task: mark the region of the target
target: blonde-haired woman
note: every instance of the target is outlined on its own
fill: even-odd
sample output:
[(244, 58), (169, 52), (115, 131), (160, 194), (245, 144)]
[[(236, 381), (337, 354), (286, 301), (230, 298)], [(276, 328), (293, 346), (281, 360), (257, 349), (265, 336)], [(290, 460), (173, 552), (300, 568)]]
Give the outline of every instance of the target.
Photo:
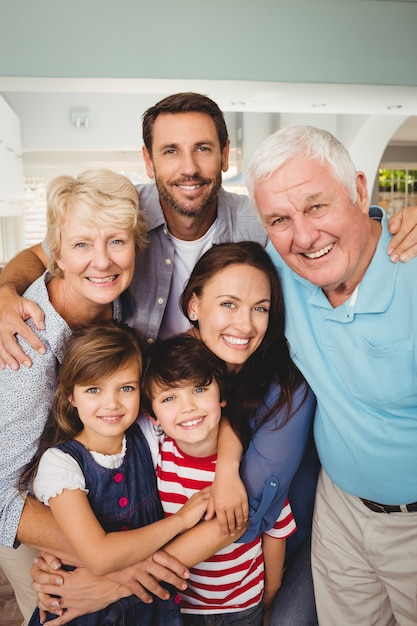
[(0, 370), (0, 411), (2, 422), (0, 445), (2, 452), (0, 464), (0, 564), (12, 584), (20, 608), (27, 621), (36, 605), (36, 597), (31, 588), (30, 568), (34, 555), (34, 551), (18, 543), (18, 539), (35, 546), (41, 545), (39, 536), (48, 534), (48, 520), (41, 507), (30, 496), (22, 499), (17, 490), (17, 480), (25, 464), (29, 462), (35, 452), (37, 441), (43, 429), (56, 385), (56, 379), (65, 343), (72, 331), (94, 321), (113, 318), (122, 319), (119, 297), (129, 284), (133, 276), (135, 253), (145, 247), (147, 240), (147, 226), (139, 208), (136, 188), (127, 178), (112, 171), (99, 169), (86, 171), (77, 177), (59, 176), (50, 183), (47, 193), (47, 217), (48, 229), (46, 241), (50, 252), (50, 268), (26, 290), (25, 296), (35, 301), (45, 311), (45, 330), (38, 330), (30, 318), (26, 323), (39, 337), (47, 349), (42, 355), (33, 350), (21, 337), (17, 338), (32, 360), (32, 368), (15, 370)]

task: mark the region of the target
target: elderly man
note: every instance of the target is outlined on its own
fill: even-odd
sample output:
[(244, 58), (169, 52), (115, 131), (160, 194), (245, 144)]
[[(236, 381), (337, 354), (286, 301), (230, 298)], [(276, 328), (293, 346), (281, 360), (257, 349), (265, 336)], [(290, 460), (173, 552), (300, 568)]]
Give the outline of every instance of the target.
[(312, 565), (319, 624), (323, 626), (369, 624), (417, 624), (417, 407), (417, 261), (394, 265), (385, 253), (391, 238), (383, 210), (376, 208), (370, 216), (365, 174), (357, 172), (345, 148), (328, 132), (306, 126), (295, 126), (284, 129), (267, 139), (255, 154), (249, 167), (248, 184), (271, 243), (271, 252), (283, 278), (288, 317), (286, 333), (294, 359), (317, 396), (314, 432), (322, 469), (318, 484), (313, 525)]

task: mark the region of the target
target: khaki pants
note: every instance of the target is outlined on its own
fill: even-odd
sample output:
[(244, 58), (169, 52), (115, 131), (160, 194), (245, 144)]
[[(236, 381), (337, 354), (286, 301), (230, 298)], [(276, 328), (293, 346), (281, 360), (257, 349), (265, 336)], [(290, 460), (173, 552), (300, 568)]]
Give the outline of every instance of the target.
[(312, 556), (312, 567), (319, 626), (391, 626), (397, 624), (404, 626), (417, 625), (417, 513), (377, 513), (370, 510), (357, 498), (339, 489), (322, 470), (318, 483), (313, 523)]
[(31, 588), (31, 584), (32, 580), (29, 573), (35, 557), (38, 551), (21, 544), (17, 549), (0, 546), (0, 565), (13, 588), (17, 603), (24, 618), (23, 625), (27, 625), (33, 612), (36, 607), (36, 594)]

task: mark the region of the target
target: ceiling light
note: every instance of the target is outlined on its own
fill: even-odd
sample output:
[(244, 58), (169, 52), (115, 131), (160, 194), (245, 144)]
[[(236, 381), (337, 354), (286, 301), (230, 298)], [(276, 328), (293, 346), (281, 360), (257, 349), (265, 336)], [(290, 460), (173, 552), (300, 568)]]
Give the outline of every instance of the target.
[(85, 111), (83, 112), (72, 112), (71, 116), (71, 120), (73, 125), (78, 128), (83, 127), (88, 128), (90, 125), (89, 113)]

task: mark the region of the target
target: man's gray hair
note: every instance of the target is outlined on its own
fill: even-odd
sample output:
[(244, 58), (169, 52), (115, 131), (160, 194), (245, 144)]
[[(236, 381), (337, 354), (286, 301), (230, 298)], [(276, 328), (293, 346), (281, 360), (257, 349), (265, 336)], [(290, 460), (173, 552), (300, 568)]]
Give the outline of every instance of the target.
[(299, 157), (318, 161), (322, 163), (328, 163), (335, 179), (345, 186), (349, 192), (352, 203), (356, 202), (357, 197), (356, 182), (356, 168), (348, 152), (341, 142), (336, 139), (331, 133), (325, 130), (305, 125), (297, 125), (284, 128), (271, 135), (258, 148), (250, 161), (246, 175), (246, 184), (251, 197), (254, 198), (254, 188), (257, 183), (266, 179), (289, 160)]

